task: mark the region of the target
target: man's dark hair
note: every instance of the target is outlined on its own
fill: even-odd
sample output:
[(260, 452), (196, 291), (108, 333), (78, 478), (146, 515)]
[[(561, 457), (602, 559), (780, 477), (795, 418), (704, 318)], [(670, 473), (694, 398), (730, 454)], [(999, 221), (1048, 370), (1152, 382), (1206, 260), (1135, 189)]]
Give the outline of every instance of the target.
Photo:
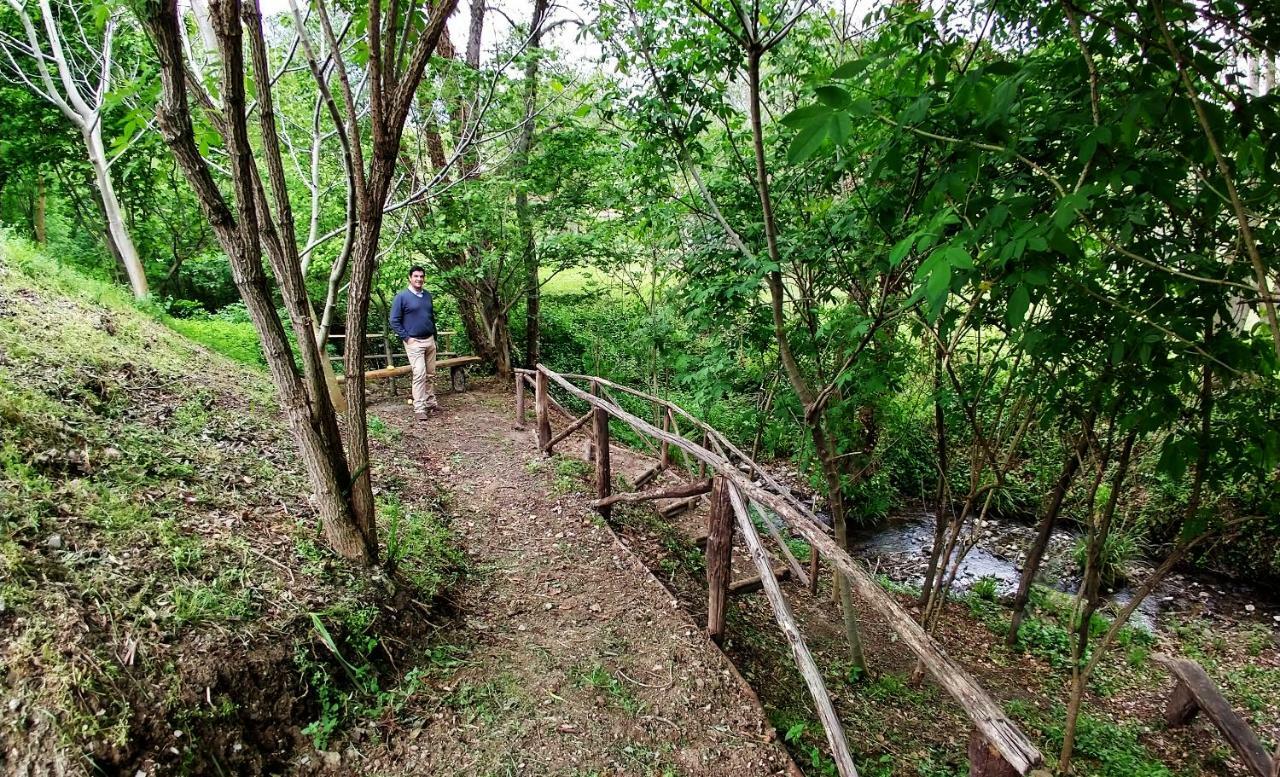
[(416, 265), (410, 268), (408, 275), (411, 276), (416, 272), (423, 273), (425, 277), (425, 271), (423, 267)]

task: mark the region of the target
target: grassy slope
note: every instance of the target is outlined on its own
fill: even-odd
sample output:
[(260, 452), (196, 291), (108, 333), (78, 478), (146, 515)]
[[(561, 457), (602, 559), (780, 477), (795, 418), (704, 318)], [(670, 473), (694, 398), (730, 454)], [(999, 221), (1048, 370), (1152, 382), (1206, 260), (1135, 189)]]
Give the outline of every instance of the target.
[[(278, 417), (266, 375), (207, 350), (140, 313), (119, 289), (85, 279), (0, 236), (0, 689), (5, 703), (0, 734), (0, 772), (170, 771), (247, 773), (283, 769), (316, 744), (335, 748), (344, 724), (358, 717), (376, 718), (413, 690), (417, 677), (387, 671), (377, 660), (427, 627), (402, 600), (393, 603), (387, 586), (348, 569), (324, 548), (307, 497), (306, 481)], [(403, 504), (389, 492), (383, 496), (383, 520), (395, 519), (396, 552), (416, 600), (426, 602), (454, 580), (461, 559), (452, 547), (439, 504)], [(395, 482), (393, 461), (379, 468), (383, 482)]]

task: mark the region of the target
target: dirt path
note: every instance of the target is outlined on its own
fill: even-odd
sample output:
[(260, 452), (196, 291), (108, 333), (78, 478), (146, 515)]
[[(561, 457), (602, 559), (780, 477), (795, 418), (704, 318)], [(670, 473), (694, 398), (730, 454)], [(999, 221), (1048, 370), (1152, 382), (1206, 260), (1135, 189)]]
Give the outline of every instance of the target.
[(447, 638), (469, 645), (464, 662), (441, 690), (448, 700), (425, 726), (379, 745), (364, 764), (368, 773), (491, 774), (786, 775), (788, 759), (741, 679), (669, 593), (623, 548), (587, 505), (586, 484), (572, 466), (537, 455), (533, 432), (513, 430), (509, 398), (482, 386), (465, 393), (442, 396), (443, 414), (424, 424), (414, 423), (403, 402), (385, 402), (371, 411), (405, 433), (399, 444), (405, 455), (422, 462), (423, 477), (437, 479), (453, 494), (454, 527), (478, 571), (457, 602), (462, 617)]

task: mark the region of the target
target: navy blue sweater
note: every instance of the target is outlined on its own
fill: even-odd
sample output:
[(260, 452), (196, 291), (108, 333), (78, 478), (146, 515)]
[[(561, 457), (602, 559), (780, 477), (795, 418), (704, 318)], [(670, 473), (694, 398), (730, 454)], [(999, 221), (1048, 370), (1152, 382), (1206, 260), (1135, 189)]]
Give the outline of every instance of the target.
[(392, 303), (389, 322), (392, 329), (401, 339), (413, 338), (423, 339), (434, 336), (436, 332), (431, 294), (424, 289), (420, 297), (407, 288), (397, 294)]

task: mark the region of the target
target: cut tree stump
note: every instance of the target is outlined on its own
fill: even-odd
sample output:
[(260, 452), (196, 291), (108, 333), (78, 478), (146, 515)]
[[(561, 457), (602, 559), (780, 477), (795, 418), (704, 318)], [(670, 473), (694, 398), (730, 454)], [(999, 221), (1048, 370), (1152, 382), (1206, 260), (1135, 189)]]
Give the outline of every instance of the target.
[(1264, 747), (1255, 731), (1229, 704), (1201, 666), (1194, 661), (1158, 654), (1152, 657), (1167, 668), (1178, 682), (1166, 710), (1166, 723), (1172, 727), (1185, 725), (1201, 710), (1227, 740), (1250, 772), (1257, 777), (1275, 777), (1276, 761)]

